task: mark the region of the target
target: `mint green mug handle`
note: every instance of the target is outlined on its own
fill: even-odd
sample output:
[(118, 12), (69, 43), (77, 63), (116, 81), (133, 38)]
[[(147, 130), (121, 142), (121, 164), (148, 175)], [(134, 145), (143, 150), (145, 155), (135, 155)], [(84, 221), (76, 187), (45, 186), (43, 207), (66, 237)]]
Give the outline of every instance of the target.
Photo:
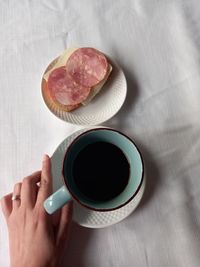
[(45, 200), (43, 206), (44, 204), (44, 207), (47, 212), (47, 213), (52, 214), (63, 206), (72, 199), (72, 198), (65, 186), (63, 186), (59, 189)]

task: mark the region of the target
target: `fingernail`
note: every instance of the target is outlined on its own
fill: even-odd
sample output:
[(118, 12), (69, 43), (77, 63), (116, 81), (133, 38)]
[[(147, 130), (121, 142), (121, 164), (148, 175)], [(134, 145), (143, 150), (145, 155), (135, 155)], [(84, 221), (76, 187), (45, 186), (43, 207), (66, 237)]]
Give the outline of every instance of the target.
[(46, 154), (44, 154), (43, 157), (43, 162), (47, 161), (49, 158), (50, 157)]

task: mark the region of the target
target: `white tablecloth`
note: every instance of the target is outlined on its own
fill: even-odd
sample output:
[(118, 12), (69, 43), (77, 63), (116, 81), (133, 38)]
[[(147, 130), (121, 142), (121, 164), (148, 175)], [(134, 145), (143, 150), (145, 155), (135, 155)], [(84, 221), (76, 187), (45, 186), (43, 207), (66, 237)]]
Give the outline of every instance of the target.
[[(82, 127), (63, 122), (51, 114), (43, 102), (40, 89), (41, 76), (48, 63), (62, 52), (65, 48), (73, 46), (91, 46), (101, 50), (112, 57), (124, 70), (128, 83), (128, 95), (123, 107), (106, 125), (121, 130), (134, 139), (143, 153), (146, 169), (147, 185), (144, 197), (137, 210), (121, 223), (102, 229), (88, 229), (73, 224), (70, 243), (66, 256), (69, 267), (132, 267), (200, 267), (200, 244), (200, 108), (200, 4), (198, 0), (183, 1), (179, 0), (122, 0), (114, 1), (70, 0), (16, 1), (0, 1), (0, 164), (0, 197), (12, 190), (14, 184), (25, 176), (40, 168), (43, 153), (51, 154), (60, 142), (73, 131)], [(0, 266), (9, 267), (8, 244), (6, 226), (2, 213), (0, 213)]]

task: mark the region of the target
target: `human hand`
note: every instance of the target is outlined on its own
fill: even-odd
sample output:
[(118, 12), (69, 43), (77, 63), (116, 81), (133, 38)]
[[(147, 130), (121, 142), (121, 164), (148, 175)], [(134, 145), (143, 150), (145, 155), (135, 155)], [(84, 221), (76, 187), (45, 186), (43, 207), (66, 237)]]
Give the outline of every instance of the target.
[[(2, 198), (1, 201), (2, 208), (7, 224), (9, 236), (10, 258), (11, 267), (58, 267), (62, 258), (66, 245), (68, 239), (70, 222), (71, 222), (72, 212), (72, 204), (65, 205), (55, 216), (47, 214), (43, 207), (43, 202), (52, 192), (52, 186), (51, 165), (50, 158), (45, 154), (42, 164), (42, 171), (38, 171), (23, 179), (22, 183), (17, 183), (14, 187), (14, 192), (7, 195)], [(12, 201), (12, 195), (17, 196), (19, 194), (20, 198)]]

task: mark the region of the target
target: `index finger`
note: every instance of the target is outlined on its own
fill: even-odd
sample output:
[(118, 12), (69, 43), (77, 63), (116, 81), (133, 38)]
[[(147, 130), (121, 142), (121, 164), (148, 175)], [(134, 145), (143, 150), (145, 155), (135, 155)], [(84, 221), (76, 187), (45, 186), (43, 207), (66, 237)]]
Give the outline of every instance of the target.
[(52, 194), (52, 182), (51, 165), (51, 161), (48, 155), (44, 155), (42, 163), (42, 168), (41, 177), (40, 186), (38, 192), (38, 194), (37, 198), (36, 205), (42, 205), (45, 199), (49, 197), (50, 194)]

